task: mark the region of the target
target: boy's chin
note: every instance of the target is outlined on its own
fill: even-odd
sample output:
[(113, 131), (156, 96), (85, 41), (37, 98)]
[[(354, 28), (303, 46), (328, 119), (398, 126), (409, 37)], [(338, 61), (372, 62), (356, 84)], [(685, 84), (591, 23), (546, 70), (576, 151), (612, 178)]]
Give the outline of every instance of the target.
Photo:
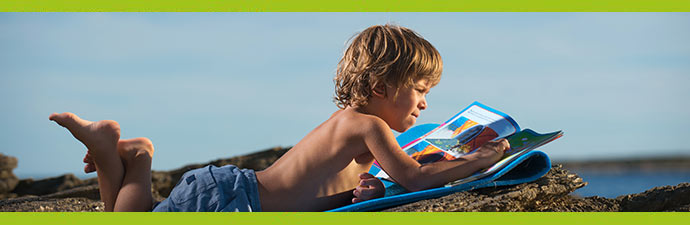
[(399, 127), (392, 127), (390, 128), (400, 133), (402, 133), (406, 131), (413, 126), (411, 125), (403, 125)]

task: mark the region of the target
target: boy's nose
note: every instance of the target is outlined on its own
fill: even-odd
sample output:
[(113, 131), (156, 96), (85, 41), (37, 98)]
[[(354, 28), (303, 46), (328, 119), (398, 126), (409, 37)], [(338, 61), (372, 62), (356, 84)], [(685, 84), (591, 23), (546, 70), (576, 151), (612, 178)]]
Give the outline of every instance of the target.
[(420, 101), (418, 108), (421, 110), (423, 110), (427, 108), (427, 104), (426, 99), (422, 99), (422, 101)]

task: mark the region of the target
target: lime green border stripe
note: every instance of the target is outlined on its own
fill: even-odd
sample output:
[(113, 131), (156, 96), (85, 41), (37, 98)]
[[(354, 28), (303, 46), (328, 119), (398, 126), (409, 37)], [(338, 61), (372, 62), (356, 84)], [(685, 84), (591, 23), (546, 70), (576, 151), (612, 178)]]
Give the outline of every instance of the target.
[(386, 12), (390, 11), (407, 12), (429, 12), (433, 11), (442, 12), (511, 12), (526, 11), (539, 12), (543, 11), (564, 12), (584, 11), (589, 12), (614, 11), (635, 12), (639, 11), (654, 12), (690, 12), (690, 0), (454, 0), (323, 0), (0, 0), (0, 11), (25, 12), (61, 11), (80, 12), (103, 11), (119, 11), (136, 12), (151, 11), (184, 12), (192, 11), (201, 12), (263, 12), (270, 11), (274, 12), (301, 11), (336, 12), (340, 11), (351, 12)]
[(178, 224), (249, 224), (253, 225), (264, 224), (297, 224), (304, 225), (311, 224), (328, 225), (345, 224), (349, 225), (358, 224), (374, 224), (378, 225), (391, 224), (471, 224), (534, 225), (543, 224), (554, 225), (584, 224), (591, 225), (600, 224), (604, 225), (657, 224), (686, 224), (690, 213), (287, 213), (282, 213), (0, 213), (3, 224), (14, 225), (27, 224), (51, 224), (55, 225), (64, 224), (81, 224), (96, 225), (115, 224), (119, 225), (146, 224), (163, 224), (167, 225)]

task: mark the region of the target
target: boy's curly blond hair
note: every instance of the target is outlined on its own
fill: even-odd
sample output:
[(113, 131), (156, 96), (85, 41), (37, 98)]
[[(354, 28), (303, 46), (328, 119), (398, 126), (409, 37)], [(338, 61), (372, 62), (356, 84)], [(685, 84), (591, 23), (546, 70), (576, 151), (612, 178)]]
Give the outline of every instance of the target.
[(415, 32), (407, 28), (394, 25), (387, 24), (369, 27), (354, 37), (339, 63), (337, 69), (335, 79), (335, 94), (334, 101), (339, 108), (343, 109), (348, 106), (362, 106), (366, 105), (371, 95), (373, 88), (380, 84), (389, 85), (396, 88), (409, 87), (419, 80), (426, 79), (433, 88), (440, 80), (442, 69), (442, 61), (439, 53), (431, 44)]

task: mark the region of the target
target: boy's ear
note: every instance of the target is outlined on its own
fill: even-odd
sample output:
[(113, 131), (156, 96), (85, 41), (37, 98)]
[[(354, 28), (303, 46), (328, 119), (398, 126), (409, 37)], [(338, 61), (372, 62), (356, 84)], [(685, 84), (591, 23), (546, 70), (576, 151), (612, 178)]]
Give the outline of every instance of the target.
[(386, 97), (385, 84), (381, 83), (379, 83), (375, 85), (372, 92), (374, 96), (381, 97)]

